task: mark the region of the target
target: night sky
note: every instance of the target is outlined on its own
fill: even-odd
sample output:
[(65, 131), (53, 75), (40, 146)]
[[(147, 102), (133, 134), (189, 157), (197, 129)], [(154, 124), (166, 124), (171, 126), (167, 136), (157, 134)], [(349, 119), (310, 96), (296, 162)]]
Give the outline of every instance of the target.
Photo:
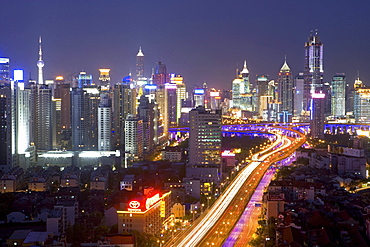
[(44, 60), (44, 79), (52, 79), (59, 75), (67, 76), (83, 70), (93, 74), (96, 82), (99, 68), (111, 68), (111, 82), (117, 82), (131, 71), (135, 74), (135, 57), (140, 45), (145, 55), (145, 75), (149, 76), (156, 62), (160, 60), (167, 65), (168, 72), (181, 74), (188, 86), (201, 85), (205, 80), (211, 88), (230, 89), (236, 68), (241, 69), (246, 58), (252, 81), (256, 79), (255, 75), (267, 74), (272, 79), (276, 79), (278, 72), (284, 61), (285, 54), (294, 76), (304, 68), (304, 44), (312, 29), (317, 29), (324, 45), (324, 61), (325, 81), (329, 81), (336, 72), (346, 72), (348, 82), (353, 83), (358, 71), (363, 82), (370, 87), (370, 0), (316, 0), (312, 1), (290, 0), (186, 0), (88, 0), (1, 0), (0, 5), (0, 57), (10, 57), (12, 69), (20, 68), (25, 70), (27, 79), (29, 72), (36, 80), (38, 53), (38, 36), (42, 35)]

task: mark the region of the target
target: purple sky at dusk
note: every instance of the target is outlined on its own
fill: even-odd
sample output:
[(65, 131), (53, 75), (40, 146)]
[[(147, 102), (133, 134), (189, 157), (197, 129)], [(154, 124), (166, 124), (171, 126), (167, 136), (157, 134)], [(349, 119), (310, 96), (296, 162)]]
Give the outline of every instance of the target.
[(288, 63), (295, 75), (304, 68), (304, 43), (312, 29), (317, 29), (324, 45), (324, 79), (328, 82), (336, 72), (344, 72), (347, 76), (347, 82), (353, 83), (358, 71), (364, 83), (370, 87), (370, 4), (368, 0), (347, 1), (341, 0), (314, 1), (260, 0), (201, 0), (195, 1), (159, 0), (12, 0), (4, 0), (0, 3), (1, 14), (0, 57), (9, 57), (11, 61), (11, 68), (25, 69), (27, 79), (29, 72), (36, 80), (38, 53), (38, 36), (41, 35), (43, 40), (44, 68), (44, 79), (52, 79), (59, 75), (67, 76), (83, 70), (94, 75), (96, 82), (99, 68), (111, 68), (111, 78), (113, 83), (117, 82), (131, 71), (135, 74), (135, 57), (140, 45), (145, 55), (145, 73), (147, 77), (159, 59), (167, 65), (168, 72), (181, 74), (189, 87), (195, 84), (201, 85), (205, 80), (211, 88), (230, 89), (237, 66), (240, 70), (246, 58), (252, 81), (256, 79), (255, 75), (267, 74), (271, 79), (275, 79), (286, 54)]

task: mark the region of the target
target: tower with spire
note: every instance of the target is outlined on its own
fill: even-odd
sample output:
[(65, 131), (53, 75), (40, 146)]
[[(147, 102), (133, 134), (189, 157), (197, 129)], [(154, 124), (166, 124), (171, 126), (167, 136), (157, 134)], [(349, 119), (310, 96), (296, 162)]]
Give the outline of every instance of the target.
[(52, 123), (52, 92), (50, 87), (44, 83), (43, 75), (43, 71), (44, 63), (42, 59), (41, 37), (39, 37), (39, 60), (37, 61), (38, 73), (38, 83), (32, 87), (33, 101), (32, 128), (32, 135), (31, 141), (34, 142), (37, 150), (52, 150)]
[(293, 80), (291, 70), (287, 63), (286, 58), (285, 56), (285, 60), (278, 74), (278, 101), (282, 103), (281, 104), (280, 111), (278, 119), (282, 122), (291, 122), (293, 113), (294, 98), (293, 87)]
[(137, 79), (143, 78), (144, 76), (144, 55), (142, 51), (141, 47), (139, 47), (139, 50), (136, 56), (136, 71)]
[(44, 62), (42, 59), (42, 52), (41, 35), (39, 38), (39, 60), (37, 61), (38, 73), (38, 84), (44, 84), (43, 76), (43, 72)]

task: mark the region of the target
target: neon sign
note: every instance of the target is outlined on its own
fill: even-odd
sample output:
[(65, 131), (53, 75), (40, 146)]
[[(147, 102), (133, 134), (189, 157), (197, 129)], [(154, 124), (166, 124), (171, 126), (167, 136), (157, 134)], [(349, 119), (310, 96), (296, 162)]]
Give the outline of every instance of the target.
[(153, 205), (159, 201), (160, 199), (159, 193), (158, 193), (152, 197), (148, 198), (146, 201), (146, 209), (148, 209)]
[(136, 209), (140, 207), (140, 202), (136, 201), (130, 201), (129, 204), (130, 208)]

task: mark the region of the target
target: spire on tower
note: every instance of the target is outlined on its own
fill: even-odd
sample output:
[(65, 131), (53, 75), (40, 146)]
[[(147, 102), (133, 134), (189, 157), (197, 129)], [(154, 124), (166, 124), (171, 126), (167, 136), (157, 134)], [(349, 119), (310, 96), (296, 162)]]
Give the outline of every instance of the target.
[(245, 59), (244, 63), (244, 67), (242, 71), (241, 70), (241, 74), (249, 74), (249, 72), (247, 68), (247, 64)]
[(139, 47), (139, 52), (138, 50), (137, 56), (144, 56), (143, 52), (142, 51), (141, 47)]
[(286, 72), (290, 71), (290, 67), (288, 65), (286, 61), (286, 54), (285, 56), (285, 60), (283, 65), (280, 70), (280, 72)]
[(42, 68), (44, 67), (44, 63), (42, 59), (42, 52), (41, 39), (41, 35), (39, 38), (39, 59), (37, 63), (38, 71), (38, 84), (44, 84), (43, 77), (43, 73)]

